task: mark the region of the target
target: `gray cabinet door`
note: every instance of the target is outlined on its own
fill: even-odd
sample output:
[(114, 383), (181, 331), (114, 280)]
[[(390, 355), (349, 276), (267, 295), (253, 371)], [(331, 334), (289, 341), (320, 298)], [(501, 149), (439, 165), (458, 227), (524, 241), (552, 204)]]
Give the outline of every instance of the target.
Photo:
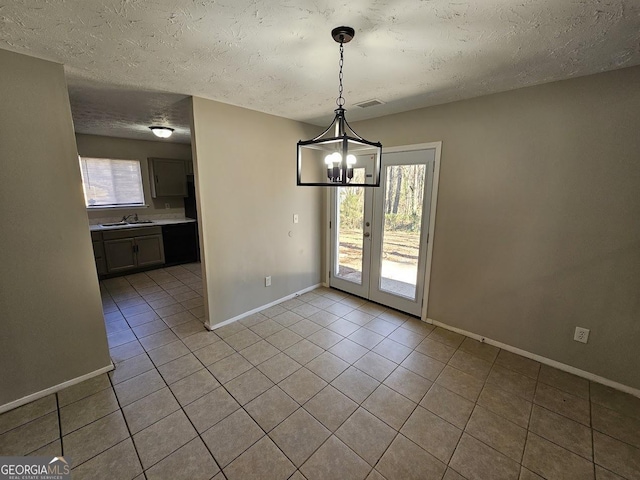
[(108, 273), (121, 271), (136, 267), (135, 242), (134, 238), (122, 238), (124, 239), (108, 240), (104, 240), (104, 247)]
[(153, 235), (137, 237), (135, 238), (137, 262), (137, 266), (141, 267), (159, 264), (163, 264), (165, 260), (164, 255), (164, 250), (162, 236), (163, 235), (159, 234), (157, 235)]
[(93, 241), (94, 258), (96, 263), (97, 273), (100, 275), (107, 273), (107, 269), (105, 256), (104, 251), (104, 245), (102, 240), (98, 241)]
[(150, 167), (152, 198), (172, 196), (179, 196), (183, 197), (187, 196), (186, 171), (185, 160), (150, 158), (149, 163)]

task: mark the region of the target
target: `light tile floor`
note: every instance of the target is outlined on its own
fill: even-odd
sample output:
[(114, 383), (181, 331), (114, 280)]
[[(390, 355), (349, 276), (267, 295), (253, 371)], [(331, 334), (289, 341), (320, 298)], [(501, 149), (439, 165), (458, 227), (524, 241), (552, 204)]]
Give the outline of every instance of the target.
[(67, 455), (73, 460), (75, 479), (309, 479), (466, 479), (471, 480), (640, 479), (640, 399), (568, 374), (337, 291), (321, 288), (212, 332), (204, 332), (200, 266), (193, 263), (101, 282), (108, 339), (116, 370), (4, 414), (0, 416), (0, 455)]

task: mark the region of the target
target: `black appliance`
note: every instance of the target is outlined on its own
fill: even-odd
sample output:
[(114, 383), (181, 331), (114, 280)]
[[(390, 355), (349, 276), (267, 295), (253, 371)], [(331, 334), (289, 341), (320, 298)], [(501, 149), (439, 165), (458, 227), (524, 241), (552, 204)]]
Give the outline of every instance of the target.
[(187, 175), (187, 195), (184, 199), (184, 203), (185, 215), (188, 218), (197, 219), (197, 208), (196, 203), (195, 184), (194, 175)]
[(173, 265), (185, 263), (190, 263), (199, 261), (199, 244), (197, 222), (171, 224), (162, 226), (162, 233), (164, 246), (165, 260), (165, 265)]

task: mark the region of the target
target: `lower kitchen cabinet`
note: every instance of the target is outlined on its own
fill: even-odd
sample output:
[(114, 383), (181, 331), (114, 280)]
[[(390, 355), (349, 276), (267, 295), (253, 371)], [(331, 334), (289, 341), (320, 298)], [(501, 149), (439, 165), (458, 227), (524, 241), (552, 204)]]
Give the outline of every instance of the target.
[(158, 234), (154, 235), (148, 235), (135, 238), (137, 267), (143, 267), (165, 263), (163, 240), (162, 234)]
[(109, 240), (105, 241), (104, 245), (107, 268), (107, 272), (110, 273), (135, 268), (137, 265), (135, 253), (135, 243), (133, 238), (124, 238), (126, 239)]
[(155, 267), (184, 264), (199, 261), (198, 227), (196, 222), (186, 222), (161, 225), (113, 229), (105, 231), (92, 231), (91, 235), (97, 272), (100, 277), (108, 277), (122, 275), (133, 272), (151, 269)]
[(116, 230), (103, 233), (107, 273), (114, 273), (139, 268), (165, 264), (163, 241), (160, 227), (145, 227), (140, 228)]

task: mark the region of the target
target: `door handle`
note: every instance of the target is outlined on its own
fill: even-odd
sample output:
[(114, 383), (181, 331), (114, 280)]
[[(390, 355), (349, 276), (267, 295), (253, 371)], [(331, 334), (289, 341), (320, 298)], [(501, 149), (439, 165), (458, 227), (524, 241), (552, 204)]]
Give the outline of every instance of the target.
[(369, 232), (365, 232), (364, 235), (364, 237), (370, 237), (370, 233)]

